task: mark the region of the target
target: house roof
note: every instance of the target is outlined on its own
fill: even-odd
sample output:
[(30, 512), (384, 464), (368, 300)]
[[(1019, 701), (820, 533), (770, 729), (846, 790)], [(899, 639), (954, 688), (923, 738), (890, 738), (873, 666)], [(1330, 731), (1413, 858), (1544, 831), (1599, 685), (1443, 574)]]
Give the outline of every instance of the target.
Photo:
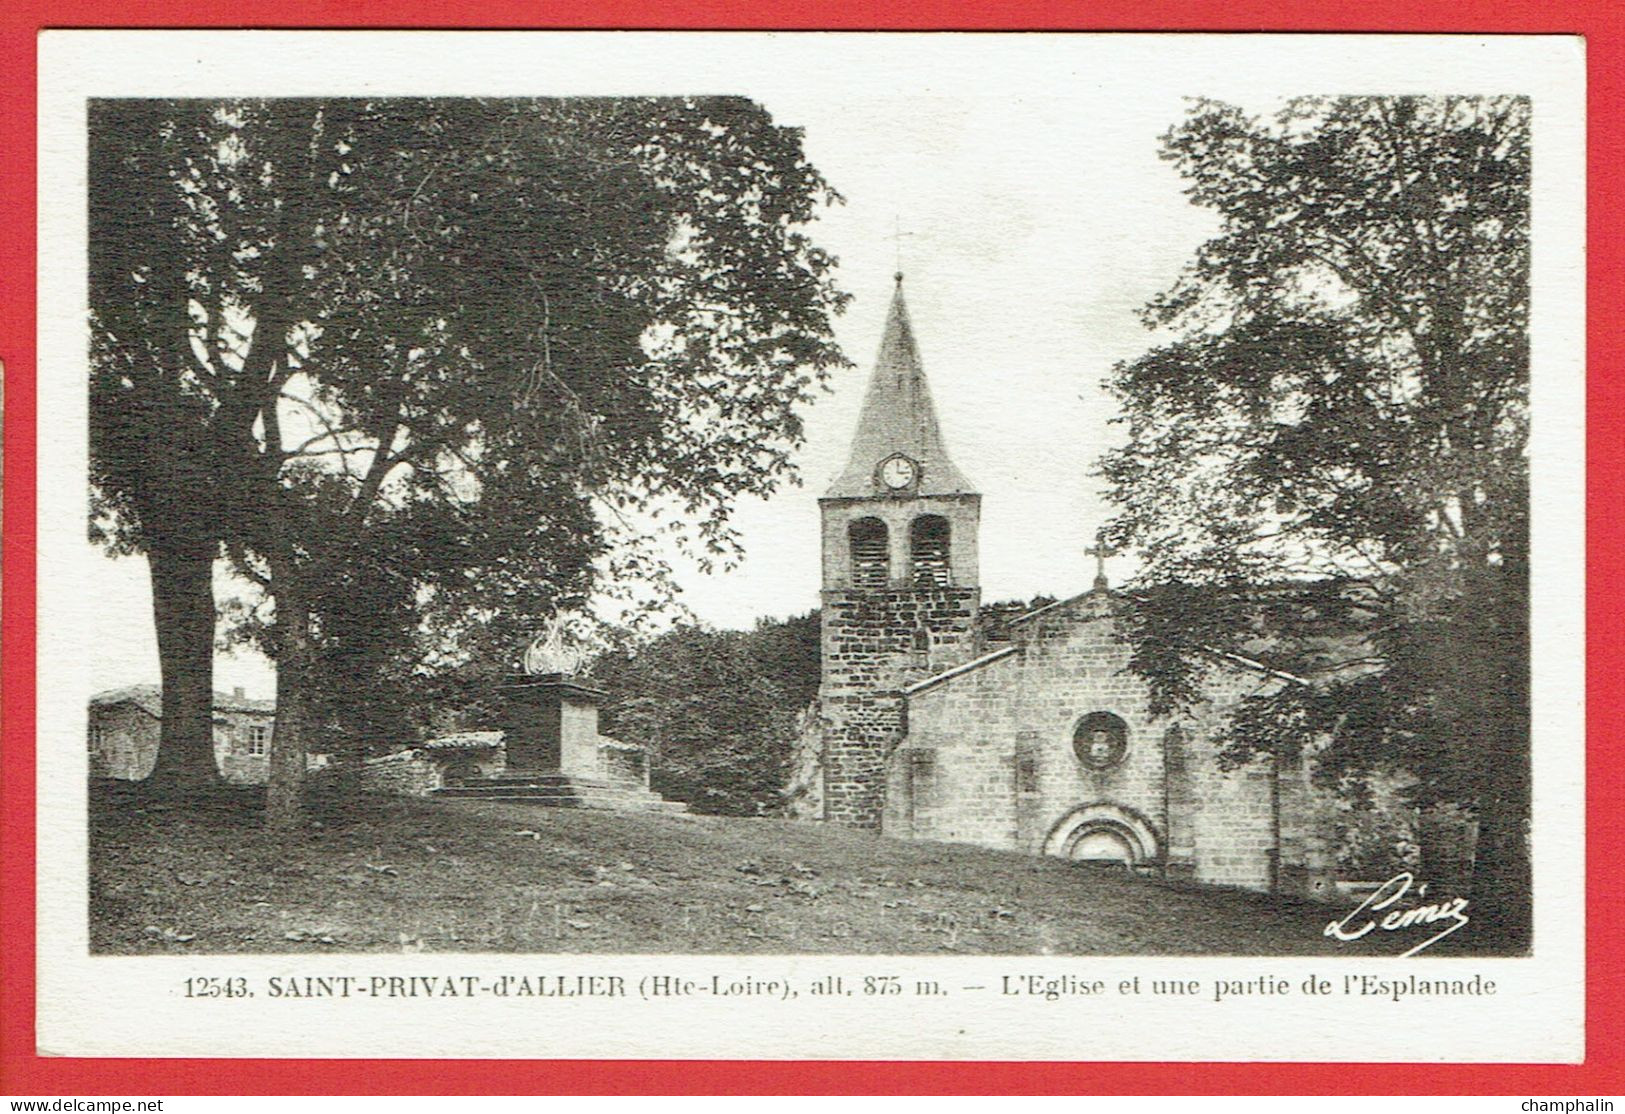
[[(89, 703), (93, 707), (109, 707), (122, 703), (130, 703), (155, 718), (161, 718), (161, 686), (153, 684), (142, 684), (106, 690), (92, 696)], [(220, 712), (275, 714), (275, 702), (217, 691), (213, 695), (213, 711)]]
[(948, 457), (903, 295), (902, 277), (899, 273), (874, 370), (866, 391), (846, 467), (825, 494), (825, 498), (854, 498), (894, 494), (882, 485), (876, 473), (878, 463), (896, 453), (911, 457), (920, 467), (919, 483), (907, 493), (913, 495), (973, 494), (975, 489)]
[(136, 685), (102, 691), (92, 696), (89, 703), (93, 707), (111, 707), (123, 703), (130, 703), (155, 718), (161, 718), (161, 691), (158, 685)]
[(258, 699), (215, 691), (213, 707), (215, 711), (275, 714), (275, 700)]
[(466, 731), (431, 739), (421, 744), (424, 749), (439, 750), (473, 749), (494, 748), (503, 744), (505, 736), (503, 731)]

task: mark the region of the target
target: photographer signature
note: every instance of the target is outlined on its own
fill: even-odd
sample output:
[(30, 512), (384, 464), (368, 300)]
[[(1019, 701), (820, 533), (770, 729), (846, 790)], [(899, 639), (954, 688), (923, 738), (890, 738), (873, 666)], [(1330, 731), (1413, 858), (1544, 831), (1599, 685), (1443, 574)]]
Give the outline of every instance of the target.
[[(1389, 909), (1407, 895), (1415, 881), (1413, 875), (1407, 871), (1399, 873), (1382, 884), (1351, 912), (1327, 925), (1323, 935), (1345, 942), (1358, 940), (1375, 930), (1390, 932), (1418, 928), (1429, 928), (1442, 922), (1446, 925), (1432, 936), (1403, 953), (1400, 958), (1414, 956), (1468, 924), (1468, 900), (1458, 897), (1431, 904), (1418, 905), (1403, 909)], [(1415, 893), (1418, 898), (1425, 898), (1427, 886), (1423, 884)]]

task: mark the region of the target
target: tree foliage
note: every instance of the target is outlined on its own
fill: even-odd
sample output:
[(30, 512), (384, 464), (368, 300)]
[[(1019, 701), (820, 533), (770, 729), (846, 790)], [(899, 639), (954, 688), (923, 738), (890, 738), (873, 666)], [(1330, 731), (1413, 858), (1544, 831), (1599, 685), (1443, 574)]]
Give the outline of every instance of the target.
[(1272, 119), (1253, 118), (1236, 107), (1204, 101), (1164, 137), (1163, 154), (1183, 176), (1190, 201), (1217, 214), (1220, 229), (1145, 316), (1166, 342), (1116, 369), (1111, 385), (1122, 403), (1129, 443), (1106, 458), (1104, 471), (1123, 510), (1112, 539), (1143, 554), (1133, 639), (1135, 668), (1149, 679), (1163, 711), (1193, 699), (1211, 651), (1246, 654), (1302, 679), (1244, 703), (1230, 732), (1231, 759), (1316, 748), (1317, 766), (1333, 779), (1387, 769), (1413, 776), (1417, 802), (1465, 804), (1480, 822), (1480, 865), (1506, 883), (1521, 878), (1528, 795), (1528, 495), (1529, 103), (1516, 97), (1296, 99)]
[(680, 626), (647, 643), (602, 655), (592, 667), (593, 680), (609, 690), (605, 730), (624, 740), (651, 748), (653, 787), (671, 798), (687, 801), (698, 811), (731, 815), (777, 814), (781, 810), (798, 717), (813, 701), (819, 685), (819, 618), (815, 612), (785, 620), (761, 620), (752, 631), (719, 631), (691, 625)]
[(272, 815), (292, 817), (315, 687), (372, 676), (377, 655), (339, 653), (349, 621), (384, 606), (415, 615), (410, 645), (427, 659), (458, 636), (537, 621), (601, 588), (663, 600), (670, 581), (643, 524), (654, 518), (705, 563), (735, 555), (728, 510), (738, 496), (768, 494), (792, 474), (789, 454), (803, 434), (796, 408), (840, 358), (828, 325), (845, 300), (830, 283), (831, 259), (809, 241), (804, 227), (834, 195), (802, 155), (800, 135), (743, 98), (563, 100), (98, 102), (93, 108), (92, 448), (97, 530), (111, 545), (146, 552), (157, 576), (171, 538), (185, 536), (194, 554), (223, 552), (266, 596), (259, 635), (277, 662), (279, 715), (272, 756)]

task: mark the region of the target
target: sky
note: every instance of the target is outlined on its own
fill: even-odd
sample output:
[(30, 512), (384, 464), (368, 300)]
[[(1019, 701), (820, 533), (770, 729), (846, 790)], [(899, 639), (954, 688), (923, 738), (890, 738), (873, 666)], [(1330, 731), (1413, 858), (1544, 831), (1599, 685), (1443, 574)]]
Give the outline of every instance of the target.
[[(735, 628), (817, 607), (819, 576), (817, 497), (843, 466), (898, 267), (949, 452), (982, 493), (981, 566), (984, 601), (1070, 594), (1087, 588), (1095, 570), (1083, 551), (1111, 511), (1091, 470), (1102, 452), (1121, 439), (1103, 383), (1115, 362), (1143, 353), (1153, 340), (1138, 321), (1138, 308), (1171, 281), (1216, 223), (1184, 200), (1176, 171), (1158, 157), (1158, 138), (1188, 109), (1185, 99), (1163, 88), (1126, 100), (1118, 89), (1083, 87), (1068, 97), (929, 93), (840, 97), (791, 90), (759, 97), (780, 123), (803, 128), (807, 156), (846, 200), (824, 211), (810, 232), (838, 260), (837, 283), (855, 297), (836, 325), (837, 339), (853, 362), (805, 412), (807, 439), (796, 460), (804, 485), (785, 487), (769, 500), (743, 500), (734, 511), (746, 554), (737, 568), (707, 576), (673, 555), (686, 606), (706, 624)], [(156, 680), (158, 672), (144, 560), (102, 558), (93, 678), (97, 688)], [(217, 658), (216, 687), (242, 686), (252, 695), (271, 696), (275, 671), (262, 657), (241, 651)], [(1114, 580), (1129, 572), (1126, 556), (1107, 565)]]

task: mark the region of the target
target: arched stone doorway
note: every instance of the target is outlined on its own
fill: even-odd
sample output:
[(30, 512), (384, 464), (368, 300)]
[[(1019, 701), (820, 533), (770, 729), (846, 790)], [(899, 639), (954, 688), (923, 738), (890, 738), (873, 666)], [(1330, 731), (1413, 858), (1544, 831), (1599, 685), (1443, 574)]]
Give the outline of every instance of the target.
[(1130, 868), (1136, 860), (1136, 851), (1130, 838), (1112, 827), (1102, 825), (1089, 828), (1079, 833), (1069, 842), (1066, 857), (1074, 861), (1098, 865), (1118, 865)]
[(1161, 851), (1157, 835), (1148, 822), (1134, 811), (1110, 804), (1096, 803), (1075, 808), (1063, 816), (1054, 826), (1045, 841), (1044, 850), (1046, 854), (1092, 865), (1117, 866), (1128, 869), (1151, 865), (1159, 860)]

